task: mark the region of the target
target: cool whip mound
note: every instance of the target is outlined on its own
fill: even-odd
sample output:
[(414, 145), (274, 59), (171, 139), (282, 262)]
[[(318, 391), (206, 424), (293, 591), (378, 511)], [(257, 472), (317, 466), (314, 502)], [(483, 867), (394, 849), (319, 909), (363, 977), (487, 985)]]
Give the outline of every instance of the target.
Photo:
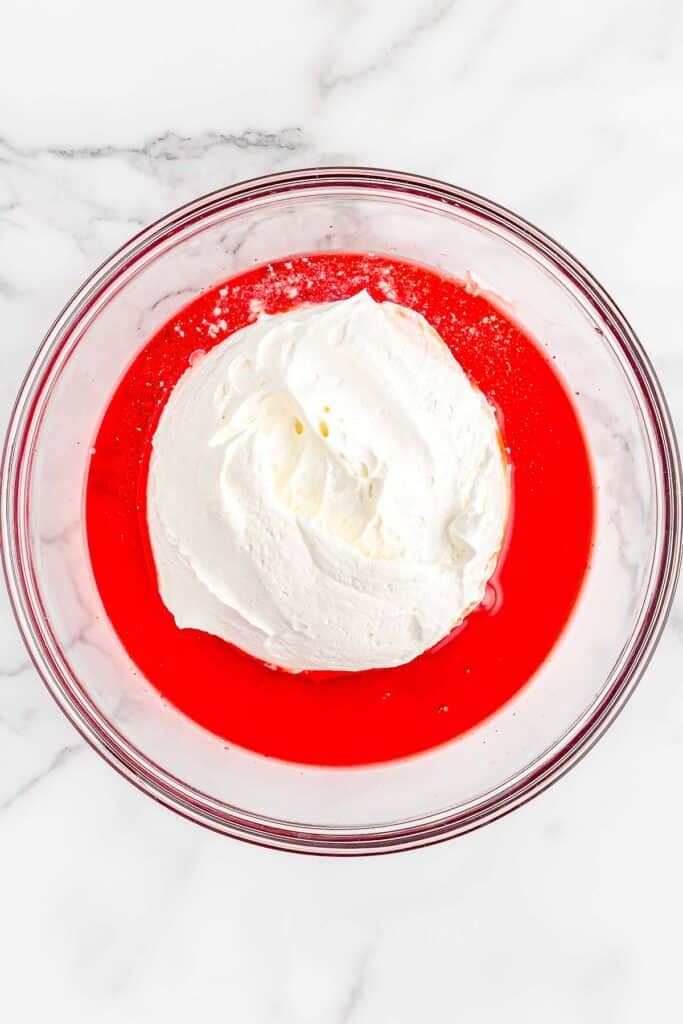
[(509, 503), (508, 471), (493, 410), (421, 314), (361, 292), (349, 299), (265, 317), (233, 334), (191, 365), (170, 395), (154, 437), (148, 485), (148, 525), (161, 596), (180, 628), (194, 628), (216, 635), (262, 661), (290, 670), (356, 670), (403, 665), (440, 641), (481, 601), (502, 544)]

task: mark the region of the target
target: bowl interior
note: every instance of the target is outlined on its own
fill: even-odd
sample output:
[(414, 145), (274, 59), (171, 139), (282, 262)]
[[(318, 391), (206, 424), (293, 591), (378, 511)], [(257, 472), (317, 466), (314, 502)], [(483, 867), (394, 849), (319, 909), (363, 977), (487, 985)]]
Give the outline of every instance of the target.
[[(658, 630), (675, 574), (678, 541), (676, 457), (657, 387), (616, 309), (572, 259), (522, 222), (473, 196), (413, 179), (348, 174), (291, 175), (226, 190), (177, 212), (130, 243), (85, 285), (50, 332), (20, 401), (10, 442), (7, 493), (10, 585), (28, 643), (54, 695), (95, 746), (148, 792), (186, 814), (223, 831), (282, 846), (349, 851), (409, 845), (469, 828), (511, 807), (573, 760), (627, 694)], [(89, 564), (83, 512), (89, 454), (103, 411), (118, 380), (152, 332), (196, 295), (222, 279), (271, 259), (320, 250), (373, 251), (420, 261), (462, 280), (468, 275), (547, 349), (574, 399), (592, 457), (597, 495), (595, 546), (587, 578), (573, 616), (554, 651), (525, 689), (480, 727), (438, 749), (397, 762), (353, 769), (315, 768), (265, 759), (208, 734), (165, 703), (129, 660), (103, 610)], [(567, 479), (567, 501), (572, 502), (572, 481)]]

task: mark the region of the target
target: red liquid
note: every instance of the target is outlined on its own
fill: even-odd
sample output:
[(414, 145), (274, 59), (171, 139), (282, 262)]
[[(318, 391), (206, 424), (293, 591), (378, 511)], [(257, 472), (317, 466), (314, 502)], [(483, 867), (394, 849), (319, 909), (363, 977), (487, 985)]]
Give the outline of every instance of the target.
[[(87, 527), (94, 574), (109, 618), (133, 660), (163, 696), (198, 723), (230, 742), (276, 758), (325, 765), (355, 765), (410, 755), (450, 740), (489, 717), (527, 682), (553, 647), (570, 615), (587, 568), (592, 536), (594, 505), (591, 471), (584, 440), (571, 401), (547, 359), (529, 338), (486, 299), (424, 267), (380, 256), (345, 253), (298, 257), (254, 269), (201, 296), (165, 325), (138, 355), (115, 392), (99, 430), (87, 484)], [(255, 318), (258, 312), (279, 313), (302, 303), (345, 299), (365, 287), (378, 301), (387, 298), (421, 312), (443, 337), (466, 371), (495, 406), (513, 470), (513, 507), (505, 550), (484, 602), (447, 641), (403, 667), (354, 673), (290, 674), (271, 670), (218, 638), (193, 630), (179, 630), (159, 597), (146, 524), (146, 486), (151, 437), (169, 392), (186, 369), (193, 351), (208, 349)]]

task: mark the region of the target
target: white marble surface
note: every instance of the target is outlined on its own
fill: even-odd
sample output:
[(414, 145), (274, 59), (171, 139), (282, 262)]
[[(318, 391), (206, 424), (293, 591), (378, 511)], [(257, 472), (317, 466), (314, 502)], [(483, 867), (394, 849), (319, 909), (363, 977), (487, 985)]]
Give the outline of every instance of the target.
[[(291, 857), (244, 846), (204, 832), (154, 805), (103, 764), (63, 720), (30, 667), (3, 597), (0, 630), (0, 1016), (9, 1022), (177, 1022), (187, 1018), (270, 1024), (407, 1024), (416, 1021), (632, 1024), (680, 1021), (683, 987), (680, 960), (683, 740), (683, 598), (679, 597), (669, 627), (639, 690), (611, 732), (575, 771), (531, 805), (478, 834), (418, 853), (352, 862)], [(252, 0), (242, 6), (209, 2), (93, 5), (82, 0), (38, 1), (4, 11), (0, 68), (0, 415), (4, 429), (12, 398), (41, 335), (65, 299), (97, 262), (140, 226), (198, 193), (272, 169), (339, 161), (390, 166), (435, 175), (485, 193), (522, 213), (564, 242), (608, 286), (638, 330), (662, 376), (679, 428), (683, 428), (680, 238), (683, 234), (683, 12), (677, 0), (576, 0), (572, 3), (480, 0)]]

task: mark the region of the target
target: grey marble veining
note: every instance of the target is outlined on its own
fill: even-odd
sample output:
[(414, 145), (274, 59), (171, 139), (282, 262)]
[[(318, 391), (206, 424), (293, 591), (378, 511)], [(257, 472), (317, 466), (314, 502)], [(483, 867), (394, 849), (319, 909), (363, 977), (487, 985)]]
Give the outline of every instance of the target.
[[(663, 640), (636, 695), (611, 731), (581, 765), (543, 797), (493, 827), (442, 847), (392, 858), (341, 862), (288, 857), (228, 842), (180, 820), (138, 793), (95, 756), (62, 717), (28, 662), (3, 593), (0, 607), (0, 1017), (16, 1024), (46, 1020), (139, 1024), (218, 1018), (260, 1024), (401, 1024), (415, 1021), (636, 1024), (677, 1020), (683, 995), (678, 948), (682, 912), (680, 782), (683, 765), (683, 603), (679, 595)], [(675, 0), (562, 4), (474, 2), (260, 0), (238, 7), (201, 0), (189, 7), (123, 3), (101, 10), (96, 30), (91, 5), (74, 0), (65, 19), (63, 5), (14, 5), (4, 16), (6, 46), (0, 67), (0, 307), (3, 372), (0, 376), (0, 427), (4, 428), (16, 390), (44, 331), (80, 281), (129, 235), (184, 201), (227, 183), (279, 169), (340, 161), (390, 166), (435, 175), (492, 196), (550, 231), (598, 275), (632, 321), (661, 375), (675, 420), (683, 429), (683, 343), (681, 307), (683, 16)]]

